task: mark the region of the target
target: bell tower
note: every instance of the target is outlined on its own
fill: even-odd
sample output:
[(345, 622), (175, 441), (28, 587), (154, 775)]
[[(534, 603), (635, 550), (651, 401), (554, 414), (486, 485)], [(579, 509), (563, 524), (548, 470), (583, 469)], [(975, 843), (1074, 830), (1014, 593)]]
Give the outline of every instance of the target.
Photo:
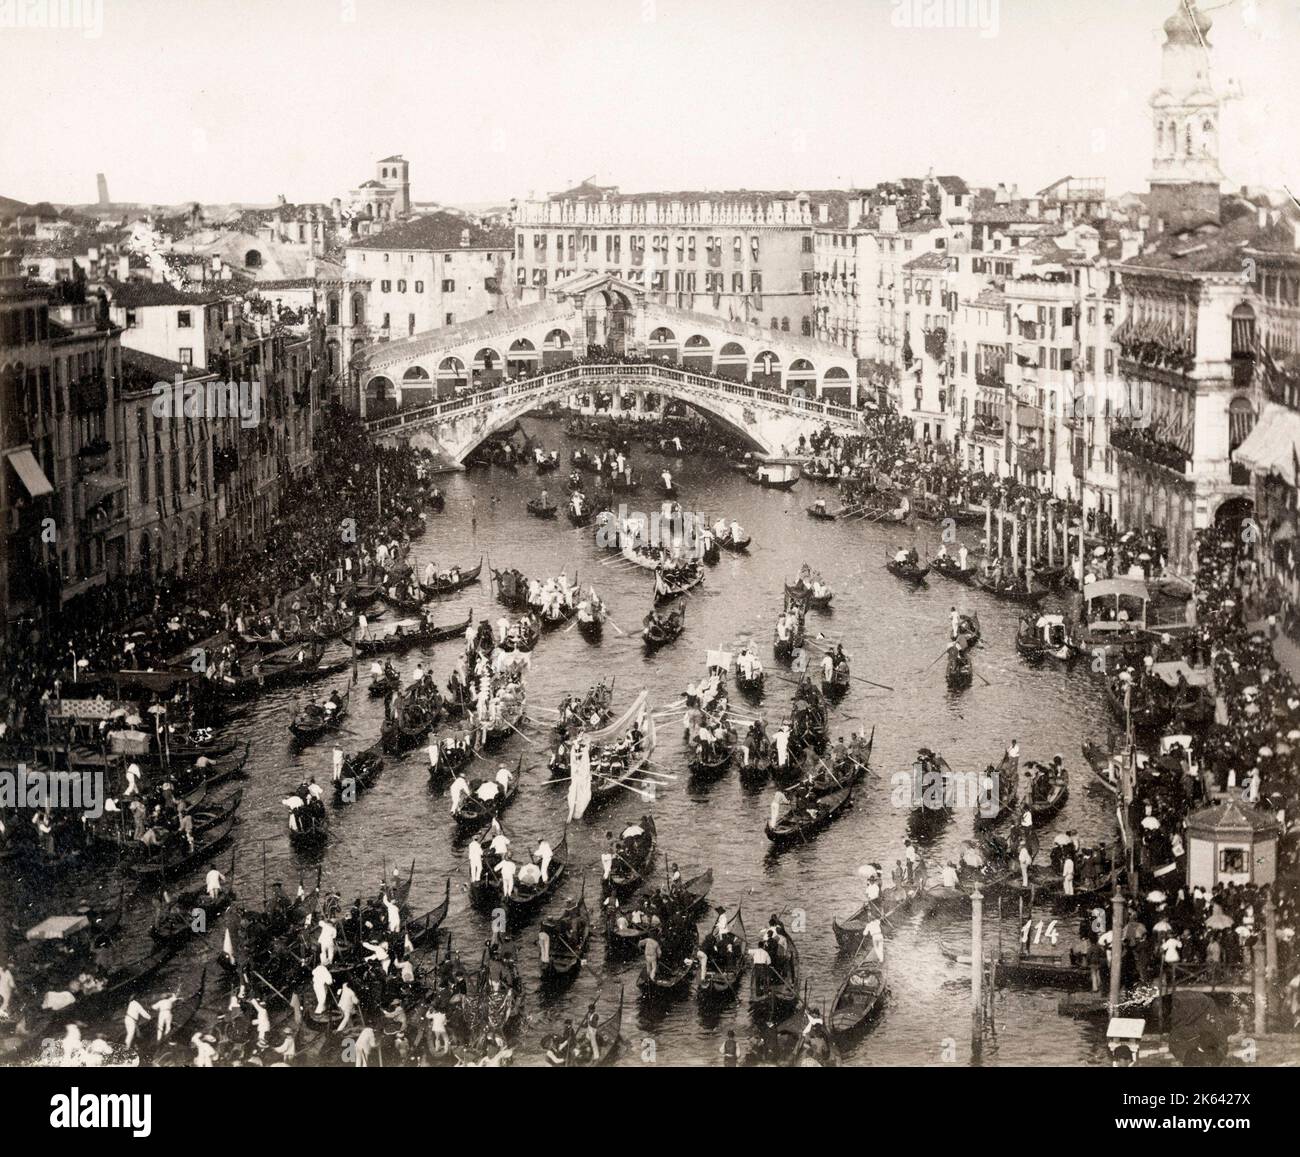
[(1211, 18), (1197, 9), (1193, 0), (1180, 0), (1178, 9), (1164, 24), (1165, 42), (1162, 49), (1161, 81), (1150, 100), (1154, 133), (1149, 205), (1152, 219), (1161, 222), (1164, 229), (1177, 229), (1219, 219), (1221, 173), (1219, 166), (1220, 101), (1209, 82)]

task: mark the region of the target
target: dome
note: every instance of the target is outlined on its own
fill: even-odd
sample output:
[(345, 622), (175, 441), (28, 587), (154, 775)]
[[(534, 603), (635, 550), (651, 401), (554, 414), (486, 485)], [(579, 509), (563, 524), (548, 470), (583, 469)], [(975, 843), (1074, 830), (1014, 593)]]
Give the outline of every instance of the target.
[(1181, 0), (1178, 9), (1163, 25), (1167, 43), (1176, 43), (1200, 45), (1207, 35), (1212, 25), (1212, 19), (1205, 13), (1198, 10), (1192, 0)]

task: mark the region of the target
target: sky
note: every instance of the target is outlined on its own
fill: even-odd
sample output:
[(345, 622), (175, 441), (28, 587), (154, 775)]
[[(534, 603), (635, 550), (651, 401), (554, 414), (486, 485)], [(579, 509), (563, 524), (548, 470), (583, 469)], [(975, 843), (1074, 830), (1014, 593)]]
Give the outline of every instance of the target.
[[(1110, 194), (1146, 189), (1152, 137), (1147, 101), (1159, 78), (1161, 26), (1179, 0), (948, 0), (948, 26), (914, 26), (927, 9), (943, 12), (938, 0), (61, 0), (0, 0), (0, 194), (26, 201), (93, 202), (96, 172), (105, 171), (113, 199), (146, 203), (328, 201), (373, 176), (377, 159), (398, 152), (410, 160), (414, 200), (466, 205), (545, 195), (590, 177), (626, 190), (845, 188), (928, 171), (1033, 191), (1062, 176), (1104, 176)], [(1294, 103), (1294, 61), (1300, 57), (1300, 5), (1288, 0), (1209, 1), (1214, 84), (1239, 94), (1224, 107), (1222, 167), (1231, 184), (1287, 185), (1300, 196), (1300, 122)]]

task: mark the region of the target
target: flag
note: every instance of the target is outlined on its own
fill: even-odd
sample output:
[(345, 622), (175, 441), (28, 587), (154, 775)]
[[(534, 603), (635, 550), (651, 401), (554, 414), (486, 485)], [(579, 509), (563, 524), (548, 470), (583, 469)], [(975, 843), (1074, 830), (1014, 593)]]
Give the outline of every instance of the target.
[(589, 745), (584, 739), (575, 744), (570, 754), (570, 781), (568, 795), (568, 817), (570, 821), (581, 818), (590, 802), (592, 782)]

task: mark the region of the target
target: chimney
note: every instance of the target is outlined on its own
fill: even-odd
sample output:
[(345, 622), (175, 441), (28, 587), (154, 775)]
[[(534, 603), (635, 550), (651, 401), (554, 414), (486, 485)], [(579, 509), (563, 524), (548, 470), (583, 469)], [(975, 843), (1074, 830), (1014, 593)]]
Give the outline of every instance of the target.
[(826, 225), (829, 221), (829, 205), (824, 202), (819, 205), (819, 222)]
[(881, 207), (879, 228), (881, 233), (896, 233), (898, 229), (898, 219), (897, 206), (892, 204)]
[(341, 202), (341, 198), (335, 197), (330, 202), (332, 216), (335, 221), (339, 221), (342, 217)]
[(468, 228), (461, 230), (460, 243), (460, 247), (468, 247), (470, 244), (470, 232)]
[(128, 281), (130, 273), (130, 262), (128, 254), (120, 254), (117, 259), (117, 279), (122, 282)]
[(1260, 230), (1266, 229), (1269, 224), (1269, 213), (1267, 207), (1260, 205), (1257, 209), (1257, 225)]
[(1006, 205), (1009, 201), (1009, 195), (1007, 187), (1004, 183), (999, 183), (996, 188), (994, 200), (997, 205)]
[(863, 197), (854, 197), (849, 200), (848, 228), (852, 230), (857, 228), (866, 211), (866, 199)]
[(1040, 215), (1040, 198), (1035, 196), (1028, 199), (1027, 204), (1027, 212), (1030, 217), (1037, 219)]

